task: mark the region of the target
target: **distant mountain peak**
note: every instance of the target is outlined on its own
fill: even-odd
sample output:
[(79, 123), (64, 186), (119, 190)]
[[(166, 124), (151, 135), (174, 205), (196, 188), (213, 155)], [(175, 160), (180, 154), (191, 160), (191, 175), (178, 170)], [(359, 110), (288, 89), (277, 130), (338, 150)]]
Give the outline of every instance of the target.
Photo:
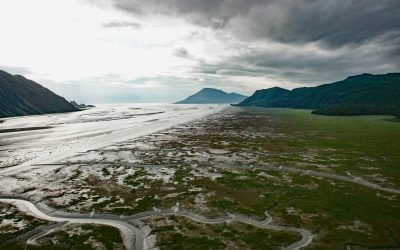
[(223, 91), (222, 90), (208, 87), (207, 87), (205, 88), (204, 88), (199, 91), (199, 93), (202, 92), (212, 92), (227, 93)]
[(290, 91), (286, 89), (281, 87), (276, 86), (271, 88), (270, 89), (270, 90), (275, 91)]
[(198, 92), (193, 95), (190, 96), (184, 100), (177, 102), (177, 104), (220, 104), (225, 103), (229, 104), (234, 103), (238, 103), (242, 101), (248, 97), (245, 96), (234, 92), (230, 93), (227, 93), (222, 90), (213, 88), (203, 88)]

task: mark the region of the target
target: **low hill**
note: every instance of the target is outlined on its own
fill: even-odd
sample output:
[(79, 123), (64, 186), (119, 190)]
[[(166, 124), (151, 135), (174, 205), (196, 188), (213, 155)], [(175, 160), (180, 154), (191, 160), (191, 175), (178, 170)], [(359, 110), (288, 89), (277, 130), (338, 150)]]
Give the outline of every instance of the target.
[(95, 107), (94, 105), (90, 105), (82, 104), (84, 103), (79, 104), (75, 101), (70, 101), (70, 104), (75, 108), (79, 110), (83, 110)]
[(35, 82), (27, 79), (19, 75), (12, 75), (4, 71), (0, 71), (0, 117), (7, 117), (29, 115), (33, 115), (77, 111), (76, 108), (63, 98), (55, 94), (46, 88)]
[(372, 115), (377, 114), (398, 115), (400, 108), (400, 73), (388, 73), (390, 74), (379, 75), (365, 74), (349, 77), (345, 80), (329, 84), (326, 84), (315, 87), (303, 88), (288, 90), (276, 87), (257, 91), (250, 97), (237, 105), (240, 106), (277, 107), (297, 108), (302, 109), (314, 109), (313, 113), (327, 115)]
[(204, 88), (195, 94), (183, 100), (176, 103), (177, 104), (220, 104), (229, 103), (227, 104), (233, 103), (231, 104), (239, 103), (248, 97), (235, 93), (227, 93), (223, 91), (218, 89), (208, 88)]

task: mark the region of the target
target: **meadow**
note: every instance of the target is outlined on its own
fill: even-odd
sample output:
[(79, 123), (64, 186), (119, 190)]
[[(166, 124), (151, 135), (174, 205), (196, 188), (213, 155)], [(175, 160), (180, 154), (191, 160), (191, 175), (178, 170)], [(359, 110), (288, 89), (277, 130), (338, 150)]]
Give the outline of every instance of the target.
[[(63, 167), (41, 176), (48, 184), (45, 188), (28, 189), (26, 193), (41, 191), (45, 196), (44, 200), (52, 207), (73, 212), (88, 213), (92, 212), (128, 216), (158, 208), (169, 208), (173, 206), (210, 218), (220, 218), (229, 214), (244, 216), (259, 221), (264, 220), (267, 213), (272, 216), (271, 224), (308, 230), (315, 236), (306, 249), (361, 249), (368, 248), (395, 249), (400, 247), (400, 197), (399, 192), (400, 140), (400, 122), (390, 116), (374, 116), (340, 117), (313, 115), (309, 110), (247, 108), (229, 107), (222, 111), (198, 120), (108, 147), (84, 153), (63, 163)], [(222, 249), (238, 247), (242, 249), (277, 249), (299, 241), (300, 234), (290, 231), (274, 231), (236, 222), (223, 222), (212, 226), (177, 216), (153, 216), (142, 221), (152, 229), (151, 235), (155, 236), (155, 245), (165, 249), (205, 248)], [(87, 233), (71, 239), (67, 245), (74, 245), (73, 241), (91, 248), (85, 242), (91, 237), (100, 237), (102, 244), (109, 246), (119, 246), (120, 240), (114, 242), (115, 230), (102, 230), (108, 237), (98, 235), (94, 229), (86, 228)], [(61, 239), (66, 238), (65, 229), (54, 234)], [(50, 241), (44, 239), (41, 247), (54, 247)], [(55, 181), (62, 191), (48, 189)], [(374, 184), (365, 185), (360, 180)]]

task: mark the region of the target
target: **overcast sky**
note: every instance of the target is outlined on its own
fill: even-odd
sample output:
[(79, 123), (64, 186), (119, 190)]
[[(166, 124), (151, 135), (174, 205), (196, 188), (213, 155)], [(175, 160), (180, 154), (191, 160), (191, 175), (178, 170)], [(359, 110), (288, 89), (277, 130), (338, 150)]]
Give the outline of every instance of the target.
[(0, 68), (14, 74), (21, 74), (40, 83), (68, 99), (91, 103), (114, 102), (167, 102), (176, 101), (204, 87), (214, 87), (250, 95), (256, 90), (276, 86), (291, 88), (316, 85), (343, 79), (348, 76), (364, 73), (400, 72), (400, 0), (141, 0), (0, 0)]

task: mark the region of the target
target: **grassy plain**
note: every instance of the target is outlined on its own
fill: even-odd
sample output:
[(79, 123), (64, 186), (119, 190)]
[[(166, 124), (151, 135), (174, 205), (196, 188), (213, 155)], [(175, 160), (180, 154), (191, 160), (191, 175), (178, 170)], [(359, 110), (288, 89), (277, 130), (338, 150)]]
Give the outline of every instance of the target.
[(289, 232), (281, 232), (258, 229), (249, 225), (241, 223), (227, 223), (211, 225), (195, 222), (181, 217), (172, 216), (168, 217), (155, 217), (144, 220), (154, 229), (153, 233), (156, 233), (159, 241), (158, 247), (161, 249), (246, 249), (275, 249), (284, 247), (300, 239), (300, 236), (295, 233)]
[[(153, 209), (153, 207), (166, 208), (179, 203), (181, 208), (210, 217), (224, 215), (228, 212), (244, 214), (262, 220), (267, 209), (275, 224), (305, 228), (313, 232), (315, 237), (307, 249), (342, 249), (347, 248), (400, 249), (400, 195), (377, 190), (347, 181), (285, 171), (281, 167), (359, 177), (384, 187), (400, 189), (400, 122), (389, 116), (338, 117), (314, 115), (308, 110), (246, 108), (232, 107), (209, 117), (106, 149), (90, 152), (90, 160), (70, 160), (62, 170), (49, 174), (49, 179), (56, 179), (64, 191), (46, 197), (51, 206), (72, 211), (121, 214), (128, 215)], [(157, 237), (157, 245), (163, 248), (184, 249), (187, 245), (194, 249), (196, 245), (211, 249), (222, 249), (240, 246), (244, 249), (274, 249), (293, 243), (300, 235), (283, 232), (274, 232), (240, 224), (204, 225), (180, 218), (153, 218), (148, 221)]]
[[(383, 186), (399, 188), (400, 164), (400, 124), (388, 116), (334, 117), (313, 115), (307, 110), (277, 109), (238, 109), (233, 110), (201, 127), (201, 132), (194, 129), (189, 133), (178, 134), (178, 140), (181, 144), (174, 142), (173, 147), (187, 150), (216, 152), (206, 159), (190, 161), (191, 157), (186, 158), (186, 163), (215, 169), (221, 176), (214, 181), (207, 177), (197, 178), (184, 182), (186, 186), (201, 188), (202, 192), (210, 194), (207, 205), (211, 211), (225, 211), (243, 213), (261, 218), (266, 208), (272, 214), (276, 223), (306, 228), (315, 233), (316, 237), (309, 248), (330, 249), (349, 247), (392, 248), (400, 248), (400, 206), (399, 195), (379, 191), (353, 183), (280, 171), (279, 166), (286, 166), (344, 175), (350, 174), (364, 178)], [(194, 202), (188, 198), (187, 203)], [(163, 148), (169, 148), (166, 143)]]

